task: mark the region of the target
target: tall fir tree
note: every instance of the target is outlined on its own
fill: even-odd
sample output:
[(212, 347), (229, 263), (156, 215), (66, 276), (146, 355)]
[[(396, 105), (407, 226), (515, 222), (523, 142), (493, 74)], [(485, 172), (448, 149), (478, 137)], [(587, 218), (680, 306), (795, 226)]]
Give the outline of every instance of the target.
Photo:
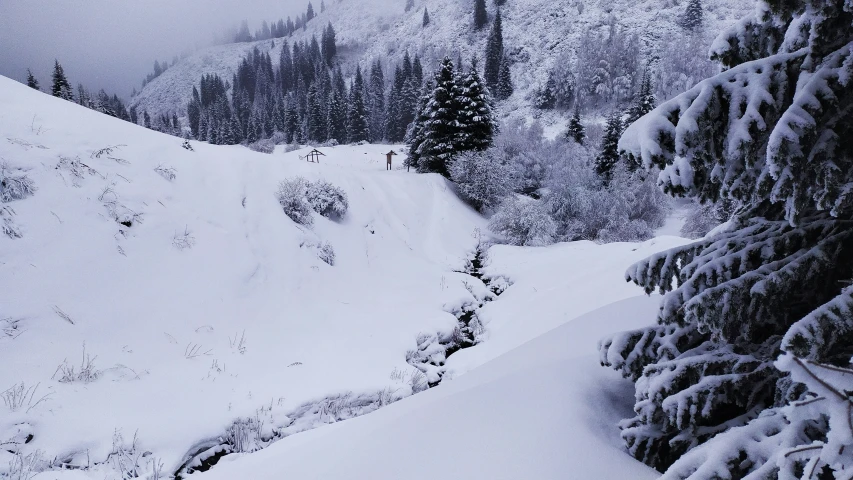
[(488, 14), (486, 8), (485, 0), (474, 0), (473, 25), (475, 30), (480, 30), (485, 27), (488, 22)]
[(369, 133), (369, 121), (367, 109), (364, 99), (364, 93), (365, 89), (364, 82), (361, 72), (360, 67), (357, 67), (355, 78), (352, 84), (350, 93), (349, 110), (347, 117), (348, 137), (347, 141), (350, 143), (356, 143), (370, 140)]
[(35, 78), (30, 69), (27, 69), (27, 86), (33, 89), (41, 91), (40, 90), (39, 81)]
[(425, 5), (423, 12), (422, 25), (423, 27), (427, 27), (430, 23), (430, 18), (427, 7)]
[(341, 95), (337, 92), (333, 92), (329, 97), (328, 114), (328, 123), (327, 127), (328, 135), (330, 140), (335, 140), (340, 143), (346, 142), (347, 136), (346, 120), (347, 112), (347, 108)]
[(416, 154), (418, 158), (418, 171), (439, 173), (445, 176), (449, 175), (448, 167), (454, 155), (459, 151), (457, 147), (462, 131), (459, 115), (461, 109), (460, 96), (460, 89), (457, 83), (454, 64), (449, 57), (445, 57), (435, 75), (435, 87), (430, 98), (421, 115), (425, 120), (421, 126), (418, 139), (412, 141), (419, 145)]
[(306, 21), (309, 21), (314, 18), (315, 14), (313, 6), (311, 2), (309, 2), (307, 8), (306, 17)]
[(689, 31), (694, 31), (702, 27), (703, 21), (703, 8), (701, 0), (689, 0), (685, 11), (681, 17), (679, 22), (682, 28)]
[(385, 100), (385, 83), (383, 70), (380, 60), (377, 59), (371, 67), (370, 78), (367, 87), (367, 102), (369, 114), (369, 121), (370, 137), (372, 141), (376, 142), (385, 138), (386, 115)]
[(853, 49), (853, 13), (845, 0), (768, 0), (718, 39), (713, 55), (723, 65), (720, 72), (659, 107), (627, 130), (621, 141), (625, 155), (650, 169), (659, 169), (658, 180), (666, 192), (707, 202), (735, 201), (742, 205), (726, 228), (696, 242), (662, 252), (631, 267), (625, 276), (649, 292), (664, 294), (655, 325), (614, 335), (601, 341), (601, 362), (636, 382), (634, 417), (621, 422), (622, 437), (632, 455), (666, 473), (667, 480), (752, 479), (848, 479), (853, 472), (850, 394), (853, 389), (853, 285), (853, 114)]
[(147, 128), (152, 129), (151, 118), (147, 110), (143, 110), (143, 125)]
[(633, 123), (638, 119), (653, 110), (656, 105), (656, 101), (652, 85), (650, 66), (648, 66), (643, 75), (639, 90), (636, 96), (634, 103), (628, 112), (627, 126)]
[(431, 100), (434, 89), (434, 84), (431, 79), (423, 86), (417, 106), (417, 114), (409, 129), (406, 134), (406, 140), (409, 144), (408, 155), (405, 162), (405, 166), (418, 168), (421, 156), (420, 151), (424, 138), (424, 128), (429, 118), (430, 111), (426, 108)]
[(612, 179), (615, 168), (619, 161), (618, 141), (623, 131), (623, 125), (620, 113), (614, 112), (608, 118), (601, 144), (601, 149), (595, 160), (595, 171), (606, 184)]
[(568, 140), (583, 145), (586, 137), (585, 128), (581, 122), (579, 109), (576, 107), (574, 114), (570, 121), (565, 137)]
[(455, 143), (457, 149), (463, 151), (483, 151), (493, 144), (493, 138), (497, 128), (494, 114), (488, 92), (477, 71), (476, 56), (469, 71), (459, 76), (458, 97), (459, 108), (458, 115), (458, 122), (461, 128)]
[(502, 20), (500, 10), (497, 10), (495, 17), (486, 45), (484, 60), (484, 79), (487, 87), (494, 94), (499, 81), (501, 63), (504, 56), (504, 52), (502, 26)]
[(496, 99), (501, 100), (508, 99), (514, 92), (514, 87), (511, 75), (509, 59), (505, 55), (502, 59), (499, 72), (498, 81), (496, 86), (494, 95)]
[(313, 142), (323, 143), (327, 140), (328, 119), (326, 115), (326, 103), (315, 82), (310, 87), (308, 93), (308, 100), (309, 104), (308, 119), (309, 124), (308, 133), (308, 139)]
[(51, 94), (55, 97), (61, 98), (65, 100), (73, 101), (74, 99), (73, 91), (64, 73), (63, 67), (59, 64), (58, 60), (56, 61), (52, 77), (52, 85)]

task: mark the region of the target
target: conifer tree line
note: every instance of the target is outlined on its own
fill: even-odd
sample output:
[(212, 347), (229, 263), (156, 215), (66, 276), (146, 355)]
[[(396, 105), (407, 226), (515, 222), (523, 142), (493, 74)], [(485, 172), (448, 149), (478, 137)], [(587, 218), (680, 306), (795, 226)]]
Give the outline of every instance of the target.
[[(258, 30), (252, 35), (249, 28), (248, 22), (244, 19), (234, 38), (235, 43), (258, 41), (271, 39), (288, 37), (298, 30), (304, 30), (308, 22), (317, 16), (313, 4), (309, 2), (305, 12), (292, 19), (289, 15), (286, 19), (280, 19), (267, 22), (265, 19)], [(321, 12), (325, 11), (325, 2), (321, 0), (320, 8)]]
[[(50, 94), (55, 97), (70, 101), (107, 115), (131, 122), (131, 116), (123, 101), (115, 94), (109, 95), (102, 89), (95, 93), (85, 88), (82, 84), (78, 84), (76, 94), (67, 77), (61, 64), (56, 59), (51, 77)], [(28, 69), (26, 84), (31, 88), (41, 91), (41, 85), (30, 69)]]
[[(447, 58), (439, 72), (448, 67), (452, 73), (441, 86), (444, 90), (424, 86), (424, 68), (420, 58), (405, 53), (401, 61), (386, 76), (386, 68), (378, 58), (363, 71), (359, 66), (348, 82), (336, 60), (335, 30), (330, 23), (324, 30), (322, 39), (296, 42), (292, 46), (284, 42), (276, 65), (269, 54), (255, 48), (241, 63), (232, 79), (224, 79), (214, 74), (204, 75), (193, 91), (187, 110), (189, 132), (194, 138), (216, 144), (251, 143), (276, 136), (276, 141), (305, 144), (376, 142), (402, 143), (407, 140), (416, 143), (414, 158), (424, 158), (424, 164), (411, 163), (421, 171), (434, 171), (446, 174), (446, 167), (441, 164), (447, 161), (451, 152), (481, 149), (489, 145), (495, 129), (492, 101), (488, 88), (481, 78), (475, 60), (466, 72), (458, 71)], [(445, 144), (437, 121), (425, 122), (428, 109), (450, 108), (447, 121), (462, 126), (448, 134), (451, 142)]]

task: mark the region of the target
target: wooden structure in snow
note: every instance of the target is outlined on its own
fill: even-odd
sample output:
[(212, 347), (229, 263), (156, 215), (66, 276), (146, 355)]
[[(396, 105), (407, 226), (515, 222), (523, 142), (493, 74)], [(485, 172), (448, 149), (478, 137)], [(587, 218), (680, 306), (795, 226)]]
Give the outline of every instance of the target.
[(314, 149), (308, 153), (304, 158), (309, 162), (314, 163), (319, 163), (319, 158), (320, 156), (324, 156), (326, 155), (316, 149)]

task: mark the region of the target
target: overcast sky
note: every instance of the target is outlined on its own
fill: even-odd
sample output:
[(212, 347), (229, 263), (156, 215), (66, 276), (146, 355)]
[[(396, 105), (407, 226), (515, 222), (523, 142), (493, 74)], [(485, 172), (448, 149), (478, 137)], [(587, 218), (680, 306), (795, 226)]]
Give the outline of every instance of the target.
[[(242, 19), (249, 19), (251, 31), (255, 30), (263, 19), (273, 20), (300, 13), (306, 8), (308, 0), (0, 0), (0, 74), (21, 81), (25, 80), (27, 67), (31, 69), (43, 86), (48, 85), (55, 58), (59, 60), (73, 87), (81, 82), (92, 91), (102, 88), (126, 98), (134, 87), (139, 88), (144, 77), (153, 70), (154, 59), (171, 60), (175, 55), (211, 44), (215, 36), (231, 28), (237, 27)], [(314, 6), (319, 10), (319, 0)]]

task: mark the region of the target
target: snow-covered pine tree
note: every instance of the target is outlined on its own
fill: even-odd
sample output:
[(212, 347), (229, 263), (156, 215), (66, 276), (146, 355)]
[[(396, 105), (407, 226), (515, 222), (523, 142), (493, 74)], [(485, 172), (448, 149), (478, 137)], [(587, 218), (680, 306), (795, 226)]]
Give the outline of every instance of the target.
[(64, 73), (63, 68), (56, 59), (54, 70), (52, 77), (53, 82), (52, 85), (51, 94), (55, 97), (61, 98), (72, 102), (74, 98), (72, 89)]
[(328, 112), (328, 123), (327, 128), (329, 140), (335, 140), (339, 143), (344, 143), (347, 137), (346, 122), (345, 120), (347, 111), (342, 98), (337, 92), (333, 92), (329, 97)]
[(459, 105), (458, 118), (460, 129), (456, 142), (456, 149), (462, 151), (482, 151), (492, 145), (495, 132), (497, 128), (491, 103), (488, 93), (477, 71), (476, 56), (472, 62), (470, 70), (459, 76), (459, 87), (458, 101)]
[(604, 134), (602, 139), (601, 150), (595, 159), (595, 171), (601, 177), (603, 181), (608, 182), (612, 178), (613, 170), (619, 161), (619, 156), (618, 143), (623, 130), (623, 126), (620, 112), (613, 112), (608, 118)]
[(454, 66), (449, 57), (445, 57), (435, 75), (435, 86), (430, 99), (421, 115), (425, 120), (421, 126), (419, 139), (412, 142), (420, 144), (417, 151), (418, 161), (418, 170), (422, 172), (433, 172), (448, 176), (448, 165), (454, 154), (460, 151), (457, 144), (463, 130), (459, 115), (461, 110), (460, 91)]
[(508, 99), (514, 92), (514, 88), (512, 80), (509, 61), (507, 57), (504, 55), (501, 61), (497, 85), (496, 86), (494, 95), (496, 99), (501, 100)]
[(576, 106), (574, 114), (570, 121), (565, 137), (568, 140), (583, 145), (586, 136), (584, 127), (580, 120), (580, 115), (579, 108)]
[(492, 27), (487, 40), (484, 58), (484, 79), (487, 87), (494, 95), (499, 81), (501, 64), (504, 54), (502, 27), (502, 20), (500, 10), (497, 10)]
[(701, 27), (703, 23), (703, 9), (701, 0), (689, 0), (685, 11), (679, 21), (680, 26), (686, 30), (693, 31)]
[(488, 14), (486, 8), (485, 0), (474, 0), (473, 20), (474, 30), (480, 30), (485, 27), (488, 22)]
[(405, 8), (405, 12), (409, 12), (414, 6), (414, 0), (406, 0)]
[(640, 118), (654, 109), (656, 105), (656, 100), (654, 94), (654, 90), (651, 81), (651, 76), (650, 69), (648, 66), (645, 71), (641, 82), (639, 91), (636, 96), (634, 103), (629, 110), (626, 125), (630, 125)]
[(27, 69), (27, 86), (36, 90), (40, 90), (39, 81), (35, 78), (30, 69)]
[(336, 33), (330, 21), (324, 30), (321, 38), (322, 42), (322, 53), (327, 65), (331, 66), (337, 53), (336, 42)]
[(406, 140), (409, 144), (409, 149), (407, 158), (405, 161), (405, 166), (418, 168), (420, 161), (420, 155), (419, 151), (424, 139), (423, 131), (430, 114), (427, 106), (431, 100), (435, 85), (432, 80), (428, 80), (422, 89), (421, 95), (417, 107), (417, 115), (406, 133)]
[(364, 99), (364, 81), (361, 72), (360, 67), (357, 67), (355, 78), (351, 87), (350, 96), (348, 117), (348, 143), (355, 143), (365, 141), (369, 141), (369, 129), (368, 114)]
[(385, 100), (385, 84), (384, 75), (380, 60), (378, 58), (372, 66), (369, 82), (367, 88), (367, 101), (369, 113), (369, 120), (370, 138), (374, 141), (379, 141), (385, 138), (386, 115)]
[(152, 129), (151, 118), (147, 110), (143, 110), (143, 125), (147, 128)]
[(325, 142), (328, 138), (327, 132), (328, 122), (325, 100), (317, 87), (317, 83), (315, 81), (309, 89), (308, 98), (308, 111), (308, 133), (310, 141), (320, 143)]
[(430, 23), (430, 19), (427, 7), (425, 5), (423, 13), (422, 25), (423, 27), (427, 27)]
[(663, 252), (631, 267), (626, 276), (650, 293), (656, 290), (664, 295), (656, 326), (615, 335), (601, 342), (601, 361), (636, 382), (635, 417), (621, 423), (622, 433), (631, 455), (661, 470), (668, 469), (663, 478), (699, 480), (723, 478), (850, 479), (853, 460), (850, 393), (853, 346), (853, 287), (848, 286), (853, 273), (853, 14), (846, 0), (766, 0), (750, 15), (719, 37), (711, 52), (725, 70), (662, 105), (632, 125), (621, 138), (620, 149), (648, 168), (662, 168), (658, 179), (667, 192), (713, 202), (729, 199), (743, 203), (727, 230), (692, 244)]
[(315, 17), (315, 14), (313, 6), (311, 2), (309, 2), (307, 7), (306, 16), (306, 21), (309, 21)]

